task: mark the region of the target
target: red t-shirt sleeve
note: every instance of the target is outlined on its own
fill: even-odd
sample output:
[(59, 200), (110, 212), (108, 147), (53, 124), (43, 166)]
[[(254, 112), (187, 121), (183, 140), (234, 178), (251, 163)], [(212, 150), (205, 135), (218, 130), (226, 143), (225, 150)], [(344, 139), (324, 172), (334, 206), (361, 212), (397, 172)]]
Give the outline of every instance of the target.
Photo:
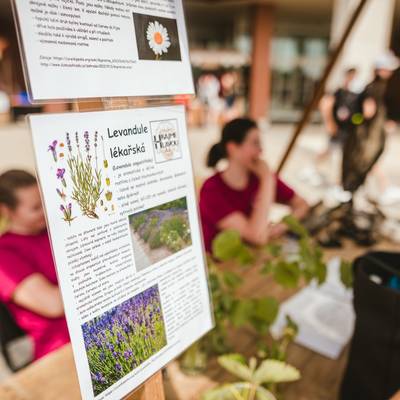
[(200, 195), (200, 209), (202, 218), (210, 224), (215, 226), (224, 218), (233, 212), (238, 211), (232, 205), (227, 197), (219, 189), (217, 185), (205, 185), (202, 189)]
[(10, 250), (0, 249), (0, 300), (7, 302), (11, 300), (15, 290), (22, 281), (35, 272), (30, 264), (17, 254)]
[(286, 204), (290, 202), (292, 200), (295, 195), (295, 191), (285, 183), (278, 177), (277, 176), (276, 195), (276, 202), (279, 203)]

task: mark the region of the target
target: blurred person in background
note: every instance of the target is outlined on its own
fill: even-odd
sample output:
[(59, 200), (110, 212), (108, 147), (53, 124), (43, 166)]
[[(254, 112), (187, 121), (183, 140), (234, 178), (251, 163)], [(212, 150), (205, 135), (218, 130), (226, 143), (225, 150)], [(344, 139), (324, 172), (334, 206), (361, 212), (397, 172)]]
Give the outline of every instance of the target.
[(334, 148), (338, 147), (342, 151), (343, 144), (352, 128), (352, 118), (356, 110), (358, 96), (352, 84), (355, 80), (357, 73), (357, 68), (350, 68), (345, 71), (343, 85), (332, 94), (327, 94), (321, 99), (320, 106), (320, 110), (324, 123), (326, 129), (330, 137), (329, 144), (327, 150), (319, 156), (320, 159), (324, 159), (331, 154)]
[(6, 221), (6, 230), (0, 237), (0, 301), (4, 303), (19, 326), (32, 339), (34, 350), (34, 359), (38, 359), (69, 342), (69, 338), (61, 295), (59, 288), (48, 235), (46, 228), (46, 223), (38, 185), (35, 177), (27, 172), (19, 170), (11, 170), (0, 175), (0, 217)]
[(219, 115), (222, 109), (222, 102), (219, 96), (220, 91), (221, 87), (219, 80), (213, 73), (207, 73), (200, 76), (197, 86), (198, 92), (198, 97), (204, 107), (205, 115), (205, 124), (216, 124), (218, 121)]
[[(321, 114), (325, 129), (329, 136), (329, 141), (326, 149), (319, 154), (316, 161), (317, 167), (312, 166), (308, 167), (301, 171), (300, 177), (316, 186), (323, 184), (326, 180), (325, 176), (320, 171), (320, 164), (328, 160), (330, 172), (335, 171), (342, 161), (343, 147), (345, 141), (347, 137), (353, 131), (352, 118), (357, 109), (358, 95), (354, 84), (357, 74), (357, 68), (348, 68), (344, 73), (342, 85), (333, 93), (326, 93), (322, 98), (319, 105), (319, 109)], [(341, 194), (340, 181), (340, 173), (338, 171), (333, 178), (331, 191), (333, 195)]]
[(242, 110), (240, 108), (238, 92), (239, 77), (237, 72), (233, 71), (229, 71), (224, 73), (221, 77), (221, 93), (223, 101), (223, 108), (221, 117), (221, 121), (222, 125), (238, 117), (242, 114)]
[(229, 229), (238, 231), (243, 239), (251, 244), (262, 245), (270, 240), (282, 236), (286, 231), (286, 227), (283, 223), (271, 224), (270, 210), (273, 203), (277, 202), (288, 205), (293, 215), (301, 220), (308, 213), (309, 207), (305, 200), (273, 173), (266, 162), (261, 158), (262, 152), (260, 132), (255, 121), (247, 118), (238, 118), (227, 123), (223, 128), (220, 142), (214, 145), (208, 154), (207, 165), (215, 169), (219, 161), (225, 159), (229, 164), (222, 172), (218, 172), (204, 182), (200, 194), (200, 212), (206, 250), (211, 253), (211, 245), (214, 238), (220, 231)]
[(400, 200), (400, 189), (391, 187), (386, 176), (382, 172), (378, 162), (384, 150), (388, 132), (393, 131), (394, 122), (387, 119), (386, 95), (388, 87), (388, 83), (394, 72), (399, 66), (399, 62), (392, 52), (388, 51), (377, 58), (374, 67), (374, 78), (358, 97), (357, 105), (358, 111), (353, 116), (352, 121), (354, 126), (353, 131), (346, 139), (344, 144), (342, 170), (342, 183), (344, 189), (353, 193), (363, 184), (371, 171), (378, 183), (376, 192), (378, 193), (377, 200), (382, 203), (392, 201), (395, 196)]

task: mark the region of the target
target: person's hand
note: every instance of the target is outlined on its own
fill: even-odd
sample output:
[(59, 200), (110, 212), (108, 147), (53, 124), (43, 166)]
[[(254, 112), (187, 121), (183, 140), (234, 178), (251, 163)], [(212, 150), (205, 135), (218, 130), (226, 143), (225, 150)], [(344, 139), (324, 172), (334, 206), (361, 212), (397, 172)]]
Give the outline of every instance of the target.
[(390, 400), (400, 400), (400, 391), (396, 393)]
[(256, 159), (258, 160), (254, 161), (250, 169), (258, 178), (262, 180), (268, 178), (272, 173), (268, 165), (265, 161), (261, 159)]
[(283, 236), (287, 231), (287, 226), (283, 223), (277, 223), (279, 224), (272, 225), (269, 231), (269, 239), (273, 240)]

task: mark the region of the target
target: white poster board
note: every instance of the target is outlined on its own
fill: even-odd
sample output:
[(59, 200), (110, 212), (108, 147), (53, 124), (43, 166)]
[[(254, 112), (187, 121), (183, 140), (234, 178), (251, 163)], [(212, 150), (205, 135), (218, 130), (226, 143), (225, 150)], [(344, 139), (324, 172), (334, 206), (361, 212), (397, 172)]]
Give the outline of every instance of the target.
[(31, 115), (30, 119), (39, 178), (43, 195), (54, 256), (66, 314), (83, 399), (119, 399), (133, 390), (212, 328), (213, 323), (191, 162), (187, 137), (184, 107), (179, 106), (100, 112), (41, 115)]
[(194, 93), (182, 0), (124, 0), (63, 0), (41, 1), (13, 0), (15, 18), (18, 29), (25, 74), (30, 96), (32, 102), (103, 97), (142, 96), (162, 96)]

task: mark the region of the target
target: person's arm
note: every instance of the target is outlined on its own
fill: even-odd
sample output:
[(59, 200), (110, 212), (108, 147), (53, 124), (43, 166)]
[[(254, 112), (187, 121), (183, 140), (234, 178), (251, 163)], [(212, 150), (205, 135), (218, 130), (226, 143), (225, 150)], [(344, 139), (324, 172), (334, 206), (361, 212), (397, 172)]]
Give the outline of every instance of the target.
[(239, 212), (235, 212), (222, 219), (218, 224), (218, 228), (222, 230), (230, 229), (238, 231), (243, 239), (252, 244), (257, 245), (265, 244), (268, 240), (270, 227), (270, 222), (268, 217), (271, 206), (275, 200), (276, 182), (275, 177), (269, 169), (266, 163), (260, 160), (253, 170), (259, 178), (260, 182), (259, 188), (250, 217), (247, 217)]
[(34, 273), (23, 280), (16, 288), (12, 297), (13, 301), (18, 305), (36, 313), (44, 317), (51, 318), (56, 318), (64, 316), (64, 309), (60, 291), (58, 286), (52, 284), (42, 275), (38, 273)]
[[(294, 216), (296, 219), (301, 220), (306, 216), (310, 208), (306, 200), (299, 195), (295, 193), (291, 200), (289, 200), (288, 204), (291, 209), (290, 215)], [(270, 239), (276, 239), (284, 235), (288, 230), (287, 225), (281, 222), (271, 227), (270, 234)]]
[(289, 200), (289, 205), (291, 208), (291, 215), (293, 215), (296, 219), (301, 220), (307, 215), (310, 209), (310, 207), (306, 200), (296, 193), (290, 201)]
[(329, 134), (333, 136), (337, 134), (337, 125), (334, 118), (333, 112), (335, 101), (335, 96), (330, 94), (325, 94), (322, 98), (319, 104), (319, 109), (325, 126)]
[(363, 113), (364, 117), (368, 120), (373, 118), (376, 114), (377, 110), (377, 104), (373, 97), (367, 97), (364, 101), (362, 106), (363, 108)]

